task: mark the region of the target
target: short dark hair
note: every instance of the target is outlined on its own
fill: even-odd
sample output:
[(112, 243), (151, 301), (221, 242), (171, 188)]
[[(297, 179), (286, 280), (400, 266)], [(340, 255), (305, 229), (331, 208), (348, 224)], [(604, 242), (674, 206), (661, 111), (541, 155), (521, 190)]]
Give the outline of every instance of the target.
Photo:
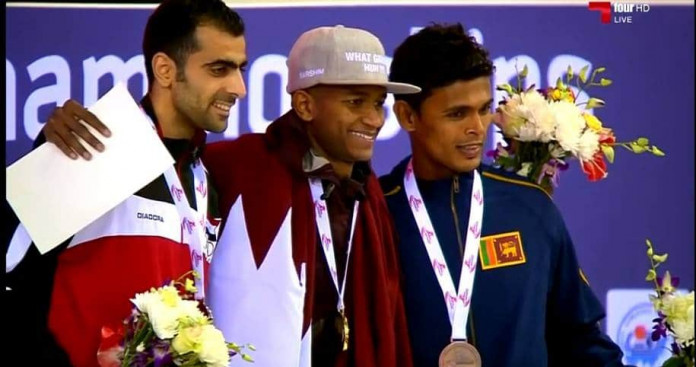
[(460, 23), (450, 25), (442, 24), (432, 24), (407, 38), (395, 51), (390, 70), (389, 81), (414, 84), (422, 88), (421, 93), (405, 95), (399, 93), (394, 96), (396, 100), (404, 100), (418, 112), (423, 101), (430, 96), (434, 89), (448, 86), (458, 81), (466, 81), (485, 76), (491, 76), (494, 71), (494, 66), (489, 57), (489, 52), (476, 42), (474, 38), (468, 35)]
[(143, 50), (148, 80), (151, 86), (154, 79), (151, 61), (154, 55), (159, 52), (165, 53), (175, 61), (179, 70), (183, 69), (189, 55), (198, 49), (195, 34), (197, 27), (203, 25), (212, 25), (236, 37), (243, 35), (245, 26), (241, 17), (221, 0), (164, 0), (149, 17), (144, 33), (143, 44)]

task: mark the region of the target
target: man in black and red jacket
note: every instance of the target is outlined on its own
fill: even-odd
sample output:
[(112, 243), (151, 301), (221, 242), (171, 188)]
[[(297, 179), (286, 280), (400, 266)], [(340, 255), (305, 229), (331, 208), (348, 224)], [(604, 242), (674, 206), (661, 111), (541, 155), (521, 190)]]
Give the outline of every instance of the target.
[[(22, 365), (81, 366), (96, 366), (102, 326), (116, 326), (131, 313), (130, 299), (137, 293), (159, 286), (191, 270), (190, 239), (182, 229), (180, 217), (167, 181), (163, 174), (49, 253), (41, 256), (15, 215), (11, 215), (8, 225), (11, 232), (6, 237), (6, 292), (12, 332), (8, 355)], [(206, 131), (221, 132), (226, 130), (230, 107), (247, 93), (242, 74), (247, 62), (243, 20), (221, 0), (164, 0), (150, 17), (145, 30), (143, 48), (150, 88), (140, 105), (154, 123), (165, 145), (175, 160), (175, 170), (191, 207), (195, 210), (207, 208), (200, 216), (204, 219), (208, 243), (203, 245), (211, 252), (216, 240), (217, 197), (206, 179), (193, 174), (194, 169), (202, 171), (200, 159), (205, 142)], [(71, 122), (73, 131), (85, 130), (78, 119), (97, 127), (108, 137), (108, 130), (92, 115), (74, 101), (68, 101), (63, 107), (55, 109), (50, 118)], [(48, 124), (36, 144), (48, 140), (58, 142), (75, 138), (68, 129), (56, 130), (61, 124)], [(68, 144), (57, 143), (58, 147), (73, 158), (91, 158), (87, 150), (70, 148)], [(99, 142), (90, 141), (99, 151), (104, 149)]]

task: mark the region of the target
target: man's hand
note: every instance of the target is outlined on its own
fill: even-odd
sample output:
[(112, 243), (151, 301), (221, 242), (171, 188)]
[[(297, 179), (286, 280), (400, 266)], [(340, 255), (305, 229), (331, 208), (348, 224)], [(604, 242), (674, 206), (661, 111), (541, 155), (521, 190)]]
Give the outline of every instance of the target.
[(87, 160), (91, 160), (91, 155), (80, 142), (77, 137), (81, 138), (98, 151), (104, 151), (104, 146), (95, 136), (90, 133), (85, 124), (90, 125), (106, 137), (112, 136), (110, 130), (94, 115), (88, 111), (76, 101), (70, 99), (61, 107), (54, 109), (43, 128), (43, 132), (47, 141), (54, 144), (66, 155), (73, 159), (77, 159), (79, 155)]

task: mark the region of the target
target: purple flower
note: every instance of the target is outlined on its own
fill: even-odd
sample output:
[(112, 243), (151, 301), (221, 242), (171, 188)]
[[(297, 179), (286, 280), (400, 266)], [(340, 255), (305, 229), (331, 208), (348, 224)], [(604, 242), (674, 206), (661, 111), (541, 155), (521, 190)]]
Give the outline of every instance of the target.
[(172, 355), (170, 352), (170, 345), (168, 342), (157, 339), (152, 347), (155, 367), (162, 367), (167, 366), (172, 364)]
[(654, 319), (653, 321), (655, 324), (653, 327), (653, 331), (650, 338), (654, 341), (658, 341), (662, 336), (662, 338), (666, 337), (667, 333), (667, 326), (665, 323), (665, 316), (661, 312), (657, 312), (659, 317)]
[[(679, 277), (670, 276), (670, 282), (672, 287), (677, 288), (679, 285)], [(656, 279), (658, 284), (662, 284), (663, 278), (661, 277), (657, 277), (657, 279)]]
[(131, 366), (138, 367), (147, 367), (150, 358), (149, 354), (147, 350), (146, 350), (142, 352), (138, 352), (133, 358), (131, 362)]
[(558, 187), (559, 181), (559, 172), (567, 169), (568, 167), (564, 161), (553, 158), (543, 165), (543, 166), (537, 181), (537, 184), (541, 184), (542, 180), (547, 176), (550, 177), (550, 181), (554, 187)]
[(502, 156), (508, 156), (512, 154), (512, 148), (509, 142), (507, 147), (503, 146), (499, 141), (494, 150), (490, 150), (486, 152), (486, 156), (492, 158), (497, 159)]
[(671, 350), (673, 355), (680, 355), (681, 351), (681, 347), (680, 346), (677, 342), (673, 342), (671, 345)]

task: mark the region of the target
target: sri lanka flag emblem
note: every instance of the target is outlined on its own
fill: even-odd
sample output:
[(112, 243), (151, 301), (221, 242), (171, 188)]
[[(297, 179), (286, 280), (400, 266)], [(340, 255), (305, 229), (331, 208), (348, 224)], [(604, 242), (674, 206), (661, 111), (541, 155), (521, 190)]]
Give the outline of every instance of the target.
[(501, 267), (525, 263), (526, 260), (520, 235), (518, 231), (500, 234), (490, 236), (482, 237), (480, 241), (480, 256), (482, 269), (485, 270)]

